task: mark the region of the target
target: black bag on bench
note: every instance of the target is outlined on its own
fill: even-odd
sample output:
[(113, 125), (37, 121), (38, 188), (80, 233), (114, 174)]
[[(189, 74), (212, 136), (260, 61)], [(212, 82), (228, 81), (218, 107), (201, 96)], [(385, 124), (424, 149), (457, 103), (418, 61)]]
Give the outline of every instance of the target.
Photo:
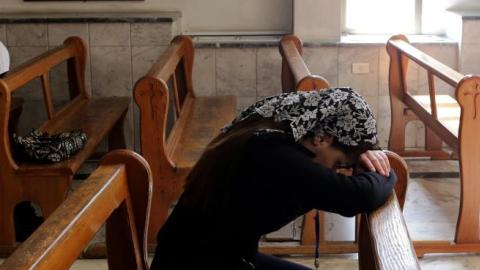
[(13, 134), (14, 149), (20, 159), (43, 163), (55, 163), (69, 158), (83, 148), (87, 140), (86, 134), (80, 130), (73, 130), (69, 132), (64, 132), (57, 134), (50, 134), (34, 129), (27, 136), (23, 137)]

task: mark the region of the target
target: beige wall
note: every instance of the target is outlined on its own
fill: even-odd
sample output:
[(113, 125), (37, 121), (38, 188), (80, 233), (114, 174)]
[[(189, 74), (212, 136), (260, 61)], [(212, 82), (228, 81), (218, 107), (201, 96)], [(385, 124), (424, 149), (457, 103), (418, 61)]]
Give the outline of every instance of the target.
[(149, 0), (138, 2), (68, 2), (63, 3), (57, 2), (44, 2), (40, 3), (24, 2), (21, 0), (0, 0), (0, 12), (10, 13), (25, 12), (60, 12), (64, 13), (69, 12), (122, 12), (145, 11), (182, 11), (183, 30), (189, 32), (200, 31), (290, 31), (292, 22), (292, 0), (244, 0), (240, 1), (236, 0)]
[(340, 39), (341, 31), (341, 1), (335, 0), (295, 0), (294, 5), (294, 33), (305, 41), (337, 41)]

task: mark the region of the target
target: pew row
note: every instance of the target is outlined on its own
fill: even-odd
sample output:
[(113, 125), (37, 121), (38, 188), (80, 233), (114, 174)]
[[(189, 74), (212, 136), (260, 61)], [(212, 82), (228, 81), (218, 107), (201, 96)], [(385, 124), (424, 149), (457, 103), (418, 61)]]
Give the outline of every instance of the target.
[[(109, 150), (125, 147), (125, 140), (123, 134), (123, 121), (130, 104), (130, 99), (122, 97), (97, 98), (92, 99), (85, 87), (85, 72), (86, 48), (82, 40), (76, 36), (66, 39), (63, 45), (49, 51), (10, 71), (0, 78), (0, 224), (0, 254), (8, 254), (16, 247), (16, 242), (14, 220), (13, 215), (15, 206), (20, 202), (29, 201), (37, 203), (40, 207), (45, 218), (50, 215), (66, 197), (73, 176), (84, 162), (90, 157), (103, 139), (108, 138)], [(12, 151), (10, 133), (14, 128), (10, 121), (16, 122), (20, 108), (19, 100), (14, 98), (13, 94), (34, 79), (40, 79), (42, 84), (42, 92), (48, 119), (39, 128), (42, 132), (57, 133), (74, 129), (82, 129), (87, 135), (88, 139), (83, 149), (73, 156), (61, 162), (50, 164), (42, 164), (14, 159), (16, 154)], [(63, 63), (67, 64), (67, 78), (70, 88), (61, 90), (68, 91), (70, 100), (60, 108), (55, 108), (49, 77), (50, 70)], [(11, 112), (15, 115), (10, 115), (11, 108), (17, 108)], [(29, 88), (25, 91), (34, 91)]]
[[(454, 241), (415, 241), (415, 247), (419, 256), (432, 252), (437, 253), (460, 252), (480, 252), (480, 186), (477, 179), (480, 174), (480, 167), (478, 163), (480, 159), (480, 142), (476, 137), (480, 132), (479, 111), (477, 98), (480, 93), (480, 75), (465, 75), (461, 74), (412, 46), (404, 35), (397, 35), (390, 38), (386, 46), (387, 51), (390, 57), (389, 78), (389, 85), (391, 108), (391, 128), (389, 142), (389, 149), (405, 156), (430, 156), (434, 158), (449, 158), (448, 153), (443, 152), (441, 148), (443, 141), (458, 154), (460, 169), (461, 192), (460, 197), (460, 208)], [(416, 152), (405, 151), (405, 125), (412, 119), (422, 120), (426, 128), (426, 151)], [(429, 95), (413, 95), (407, 91), (407, 78), (409, 63), (415, 63), (428, 73)], [(434, 82), (435, 77), (455, 88), (455, 97), (437, 94)]]
[(153, 178), (153, 199), (148, 240), (149, 245), (152, 249), (156, 244), (156, 234), (167, 219), (169, 208), (178, 199), (183, 189), (183, 185), (187, 174), (201, 156), (206, 145), (219, 133), (221, 128), (232, 120), (236, 114), (236, 99), (232, 96), (199, 97), (195, 95), (192, 84), (192, 72), (194, 57), (194, 44), (189, 36), (176, 36), (166, 50), (152, 66), (146, 75), (137, 81), (134, 91), (134, 97), (140, 111), (140, 128), (141, 152), (151, 166)]
[(41, 269), (69, 269), (99, 229), (106, 223), (106, 237), (107, 243), (108, 265), (110, 270), (129, 269), (148, 269), (147, 261), (146, 238), (152, 187), (151, 174), (148, 164), (140, 155), (128, 150), (116, 150), (106, 155), (99, 166), (50, 216), (26, 241), (21, 244), (9, 258), (0, 266), (0, 270)]

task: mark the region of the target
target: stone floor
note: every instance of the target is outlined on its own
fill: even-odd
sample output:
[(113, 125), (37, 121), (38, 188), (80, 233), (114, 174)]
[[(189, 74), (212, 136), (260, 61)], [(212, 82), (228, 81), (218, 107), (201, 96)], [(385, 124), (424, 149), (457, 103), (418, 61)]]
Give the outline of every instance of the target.
[[(458, 212), (460, 187), (458, 178), (452, 178), (458, 171), (458, 161), (441, 161), (419, 160), (408, 160), (409, 170), (414, 177), (410, 179), (404, 214), (411, 237), (416, 240), (449, 240), (453, 239)], [(443, 270), (480, 269), (480, 254), (439, 254), (427, 255), (419, 260), (422, 269)], [(321, 257), (320, 269), (344, 270), (349, 269), (358, 269), (358, 263), (356, 253), (347, 255), (325, 255)], [(75, 270), (92, 269), (107, 269), (106, 260), (79, 260), (70, 268)], [(294, 261), (309, 267), (313, 267), (313, 259), (304, 257), (287, 257), (288, 260)], [(331, 227), (337, 227), (337, 234), (342, 234), (342, 230), (349, 227), (335, 224)], [(350, 234), (344, 230), (343, 234)]]

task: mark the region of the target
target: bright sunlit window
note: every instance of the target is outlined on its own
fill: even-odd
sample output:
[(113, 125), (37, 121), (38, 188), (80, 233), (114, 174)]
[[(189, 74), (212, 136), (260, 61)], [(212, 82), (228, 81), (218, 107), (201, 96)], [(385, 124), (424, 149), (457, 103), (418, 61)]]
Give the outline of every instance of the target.
[(366, 34), (381, 34), (404, 33), (412, 34), (421, 32), (421, 0), (345, 0), (345, 32), (349, 33)]

